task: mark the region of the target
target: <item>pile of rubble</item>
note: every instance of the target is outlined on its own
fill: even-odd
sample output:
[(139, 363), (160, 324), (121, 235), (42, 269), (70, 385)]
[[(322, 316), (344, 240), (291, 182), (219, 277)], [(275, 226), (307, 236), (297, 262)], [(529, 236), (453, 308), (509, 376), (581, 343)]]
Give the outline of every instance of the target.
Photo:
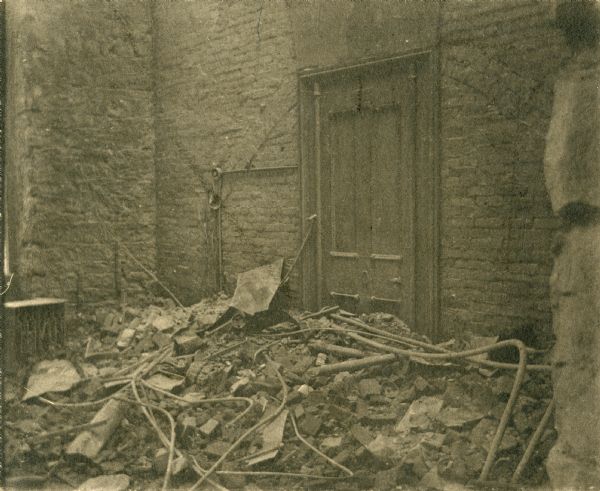
[[(538, 485), (546, 479), (542, 464), (556, 437), (551, 424), (538, 425), (549, 420), (552, 394), (547, 366), (537, 364), (524, 371), (512, 363), (490, 360), (482, 345), (504, 347), (493, 339), (475, 338), (436, 345), (409, 330), (403, 322), (389, 314), (352, 315), (333, 307), (314, 314), (263, 311), (260, 319), (232, 306), (240, 303), (220, 296), (187, 308), (167, 304), (98, 314), (94, 333), (81, 348), (69, 350), (64, 358), (39, 362), (24, 378), (21, 387), (8, 387), (5, 403), (6, 467), (9, 471), (9, 484), (16, 488), (55, 489), (245, 489), (399, 489), (406, 486), (428, 489), (460, 489), (466, 485), (490, 487), (513, 480)], [(530, 454), (519, 466), (524, 453)]]

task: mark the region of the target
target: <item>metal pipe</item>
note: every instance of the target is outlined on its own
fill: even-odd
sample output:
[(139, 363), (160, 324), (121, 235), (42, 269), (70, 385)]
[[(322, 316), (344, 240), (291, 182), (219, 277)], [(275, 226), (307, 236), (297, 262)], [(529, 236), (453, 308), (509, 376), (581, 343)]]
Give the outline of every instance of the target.
[(216, 211), (215, 216), (215, 222), (217, 245), (216, 253), (217, 257), (217, 277), (216, 279), (218, 292), (223, 290), (223, 259), (222, 246), (223, 242), (222, 229), (222, 198), (223, 170), (219, 167), (213, 166), (211, 173), (213, 178), (212, 189), (209, 200), (209, 207)]
[(539, 424), (530, 440), (526, 450), (513, 475), (510, 483), (516, 484), (519, 480), (523, 471), (528, 463), (534, 451), (553, 412), (555, 405), (554, 399), (552, 399), (549, 404)]
[(339, 311), (339, 306), (333, 306), (331, 307), (326, 307), (320, 311), (314, 313), (310, 313), (302, 316), (298, 319), (301, 321), (307, 320), (309, 319), (323, 316)]
[(317, 308), (320, 309), (322, 300), (322, 221), (321, 216), (322, 212), (321, 193), (321, 155), (320, 132), (320, 85), (316, 81), (313, 86), (315, 123), (315, 168), (316, 206), (317, 220), (316, 225), (317, 229), (316, 238), (316, 276)]
[[(330, 316), (335, 319), (366, 330), (374, 334), (385, 336), (398, 342), (422, 348), (441, 353), (451, 353), (453, 352), (441, 346), (423, 342), (407, 337), (394, 334), (367, 324), (357, 319), (348, 317), (347, 313), (342, 314), (340, 311), (340, 314), (334, 314)], [(518, 364), (491, 361), (486, 359), (470, 359), (469, 361), (479, 365), (488, 366), (492, 368), (505, 369), (518, 369)], [(551, 371), (551, 365), (531, 365), (527, 364), (527, 369), (537, 371)], [(532, 353), (538, 351), (531, 348), (526, 347), (527, 353)]]
[[(306, 85), (302, 83), (298, 78), (297, 89), (297, 100), (302, 102), (298, 105), (297, 118), (297, 125), (299, 130), (297, 133), (297, 145), (298, 151), (297, 155), (299, 170), (299, 207), (301, 215), (299, 240), (306, 235), (306, 224), (304, 219), (307, 215), (307, 205), (306, 182), (308, 174), (307, 163), (305, 160), (305, 146), (306, 140), (305, 135), (306, 127), (305, 129), (304, 119), (306, 107)], [(302, 262), (300, 282), (301, 292), (301, 302), (303, 307), (308, 308), (310, 303), (308, 295), (307, 280), (310, 276), (308, 271), (309, 267), (308, 255), (305, 253), (302, 258)]]
[(223, 262), (222, 245), (223, 241), (222, 234), (222, 209), (220, 205), (217, 210), (217, 214), (216, 218), (217, 222), (217, 266), (218, 272), (217, 285), (219, 292), (223, 291)]
[(114, 279), (115, 297), (121, 306), (122, 305), (123, 299), (121, 294), (120, 261), (120, 245), (118, 240), (114, 242)]
[[(483, 347), (460, 352), (444, 353), (422, 353), (395, 348), (373, 341), (348, 331), (348, 336), (370, 346), (396, 354), (408, 356), (417, 356), (426, 359), (442, 359), (447, 360), (451, 359), (466, 358), (476, 354), (488, 352), (507, 346), (512, 346), (518, 349), (519, 353), (519, 364), (509, 399), (502, 415), (495, 435), (489, 449), (483, 469), (479, 478), (480, 482), (486, 480), (493, 464), (499, 447), (503, 437), (525, 376), (526, 368), (527, 353), (525, 345), (519, 340), (514, 339), (499, 342), (495, 344)], [(328, 369), (332, 369), (333, 365), (329, 365)], [(308, 372), (316, 372), (314, 368)]]
[(307, 219), (310, 223), (309, 227), (301, 244), (300, 248), (295, 256), (291, 265), (283, 280), (281, 281), (281, 285), (285, 284), (289, 279), (300, 257), (304, 251), (307, 242), (310, 237), (312, 231), (312, 227), (315, 219), (316, 219), (316, 215), (313, 215)]
[(527, 352), (525, 346), (521, 341), (513, 340), (513, 345), (519, 350), (519, 363), (512, 389), (509, 398), (502, 416), (497, 430), (492, 442), (483, 468), (479, 478), (480, 481), (485, 481), (488, 476), (495, 459), (495, 457), (503, 437), (522, 384), (526, 373), (527, 357)]
[[(503, 437), (525, 376), (527, 364), (527, 349), (522, 341), (514, 339), (499, 342), (489, 346), (468, 350), (462, 352), (430, 353), (416, 353), (409, 351), (391, 347), (374, 341), (369, 340), (353, 333), (348, 333), (349, 336), (371, 346), (390, 352), (407, 356), (418, 356), (425, 359), (447, 359), (466, 358), (472, 355), (491, 351), (506, 346), (513, 346), (519, 351), (519, 361), (517, 370), (510, 395), (501, 418), (495, 435), (489, 449), (485, 463), (479, 478), (480, 482), (485, 481), (488, 476), (495, 459), (495, 457)], [(332, 318), (347, 322), (349, 321), (333, 313)]]
[(300, 166), (294, 165), (289, 165), (287, 166), (278, 166), (257, 168), (243, 169), (238, 169), (226, 170), (222, 171), (222, 175), (236, 174), (240, 174), (253, 173), (267, 171), (280, 171), (287, 170), (296, 169)]
[(306, 70), (299, 74), (300, 79), (321, 75), (328, 75), (343, 71), (354, 69), (360, 69), (366, 67), (370, 67), (374, 65), (383, 65), (390, 62), (399, 61), (417, 56), (427, 55), (431, 54), (431, 50), (421, 50), (423, 49), (409, 52), (400, 56), (396, 56), (368, 61), (361, 64), (355, 64), (346, 66), (327, 68), (329, 69)]

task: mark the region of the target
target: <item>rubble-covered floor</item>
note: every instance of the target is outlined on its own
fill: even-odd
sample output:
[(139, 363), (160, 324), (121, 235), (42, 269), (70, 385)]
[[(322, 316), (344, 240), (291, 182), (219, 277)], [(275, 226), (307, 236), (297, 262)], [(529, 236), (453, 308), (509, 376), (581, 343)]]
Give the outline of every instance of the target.
[[(243, 489), (247, 491), (308, 489), (349, 490), (501, 488), (539, 487), (547, 482), (543, 462), (556, 437), (550, 421), (517, 485), (507, 485), (552, 397), (549, 371), (528, 370), (485, 485), (477, 482), (513, 386), (515, 368), (499, 369), (459, 359), (439, 360), (394, 355), (360, 341), (353, 333), (395, 348), (426, 352), (427, 339), (411, 332), (403, 322), (388, 314), (371, 314), (345, 318), (335, 311), (312, 316), (298, 312), (245, 316), (237, 314), (215, 329), (215, 322), (228, 310), (229, 299), (217, 296), (185, 309), (166, 301), (143, 309), (128, 307), (114, 312), (101, 311), (71, 331), (67, 347), (52, 360), (20, 371), (19, 376), (5, 379), (5, 459), (9, 488), (28, 489), (169, 489)], [(445, 343), (441, 349), (457, 351), (492, 343), (493, 339), (468, 338)], [(335, 363), (368, 358), (374, 360), (372, 367), (336, 366), (332, 373), (324, 373)], [(360, 323), (389, 332), (375, 336)], [(543, 363), (543, 354), (529, 356), (529, 363)], [(497, 354), (512, 362), (515, 352)], [(208, 479), (199, 482), (208, 469)]]

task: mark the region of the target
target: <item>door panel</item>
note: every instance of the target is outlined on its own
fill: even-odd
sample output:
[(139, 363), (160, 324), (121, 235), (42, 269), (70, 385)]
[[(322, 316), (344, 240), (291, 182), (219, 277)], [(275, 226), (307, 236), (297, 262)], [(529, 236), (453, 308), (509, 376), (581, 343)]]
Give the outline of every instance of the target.
[[(374, 148), (377, 152), (375, 172), (372, 178), (372, 186), (374, 190), (372, 194), (372, 232), (371, 267), (373, 282), (371, 289), (372, 309), (397, 312), (406, 322), (412, 323), (414, 319), (414, 265), (415, 261), (414, 240), (414, 152), (415, 148), (414, 115), (410, 101), (411, 93), (405, 93), (404, 103), (387, 106), (377, 112), (377, 119), (372, 126), (374, 130), (372, 137)], [(393, 304), (394, 299), (399, 305)]]
[[(364, 262), (371, 250), (371, 189), (370, 185), (374, 162), (373, 161), (373, 144), (370, 125), (371, 121), (368, 111), (363, 110), (354, 112), (355, 129), (356, 151), (355, 157), (357, 162), (356, 183), (357, 190), (356, 194), (357, 210), (356, 216), (357, 226), (357, 249), (361, 257), (362, 275), (369, 264)], [(364, 291), (365, 287), (364, 282), (366, 278), (363, 278), (362, 285)]]
[(360, 142), (357, 137), (362, 129), (352, 111), (343, 110), (335, 112), (328, 111), (327, 121), (323, 126), (323, 139), (324, 143), (322, 175), (323, 191), (323, 235), (324, 267), (323, 290), (327, 303), (337, 303), (347, 310), (354, 311), (358, 309), (361, 288), (360, 265), (364, 238), (362, 234), (361, 209), (364, 205), (364, 198), (360, 184), (363, 163), (361, 159)]
[(332, 114), (329, 119), (330, 137), (329, 154), (331, 155), (330, 186), (331, 204), (330, 208), (331, 220), (332, 250), (343, 252), (355, 252), (357, 235), (356, 226), (356, 173), (354, 129), (354, 121), (349, 112)]
[(370, 137), (373, 143), (373, 159), (374, 169), (371, 180), (371, 196), (372, 252), (383, 254), (397, 254), (399, 245), (401, 241), (401, 228), (400, 217), (403, 210), (402, 202), (408, 198), (400, 192), (399, 183), (401, 178), (400, 174), (404, 171), (400, 157), (401, 136), (398, 106), (389, 106), (383, 110), (377, 111), (370, 115), (372, 120), (371, 128), (376, 130), (371, 132)]

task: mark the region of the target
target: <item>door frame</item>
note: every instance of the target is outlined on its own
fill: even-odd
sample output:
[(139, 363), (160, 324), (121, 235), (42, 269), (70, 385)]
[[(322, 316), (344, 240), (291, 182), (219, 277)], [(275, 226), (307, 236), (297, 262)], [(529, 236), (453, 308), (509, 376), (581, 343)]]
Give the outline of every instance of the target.
[[(304, 308), (312, 310), (319, 309), (318, 294), (322, 286), (319, 278), (322, 274), (322, 254), (320, 250), (320, 228), (318, 185), (320, 181), (317, 170), (320, 164), (320, 149), (316, 144), (318, 129), (319, 95), (315, 95), (315, 84), (333, 75), (340, 75), (343, 71), (350, 76), (355, 76), (373, 67), (405, 63), (411, 59), (428, 64), (423, 74), (425, 82), (417, 94), (417, 103), (427, 116), (417, 122), (417, 162), (427, 164), (415, 167), (416, 188), (415, 203), (415, 326), (408, 326), (436, 340), (441, 338), (440, 326), (439, 261), (440, 250), (439, 213), (440, 204), (439, 133), (439, 58), (436, 50), (426, 50), (384, 59), (371, 60), (358, 64), (323, 69), (303, 70), (298, 73), (299, 127), (299, 143), (301, 234), (302, 239), (310, 230), (310, 236), (302, 256), (301, 281), (301, 294)], [(317, 215), (316, 219), (308, 220), (313, 215)]]

